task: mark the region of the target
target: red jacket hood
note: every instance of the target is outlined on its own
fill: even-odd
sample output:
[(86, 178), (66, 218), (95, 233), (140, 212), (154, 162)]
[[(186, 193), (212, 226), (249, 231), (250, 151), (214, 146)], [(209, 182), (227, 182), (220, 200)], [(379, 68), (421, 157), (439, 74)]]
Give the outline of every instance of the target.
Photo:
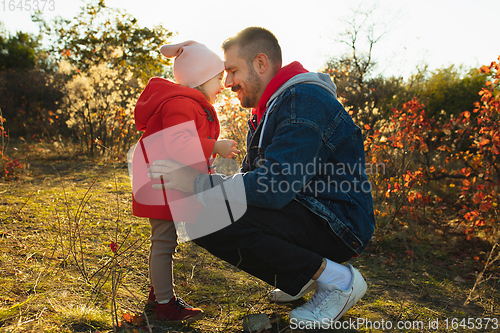
[(295, 61), (281, 68), (272, 79), (267, 86), (259, 102), (257, 109), (252, 109), (252, 114), (257, 114), (257, 124), (259, 123), (266, 109), (266, 105), (269, 100), (272, 96), (283, 84), (296, 75), (308, 72), (299, 62)]
[(205, 109), (213, 110), (212, 106), (201, 91), (192, 88), (181, 86), (169, 80), (157, 77), (155, 77), (150, 79), (146, 87), (140, 96), (136, 104), (134, 112), (135, 122), (137, 130), (145, 132), (147, 123), (153, 114), (167, 101), (178, 96), (182, 96), (190, 98), (196, 101)]

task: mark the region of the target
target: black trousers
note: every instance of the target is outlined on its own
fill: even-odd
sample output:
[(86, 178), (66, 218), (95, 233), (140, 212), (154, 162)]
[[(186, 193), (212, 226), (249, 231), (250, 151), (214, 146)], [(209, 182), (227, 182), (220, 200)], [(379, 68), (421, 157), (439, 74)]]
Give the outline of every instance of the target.
[(292, 295), (298, 294), (303, 286), (311, 279), (321, 266), (323, 257), (339, 263), (345, 262), (356, 254), (334, 234), (325, 220), (313, 213), (297, 201), (293, 200), (282, 209), (268, 209), (248, 206), (244, 215), (234, 223), (209, 235), (192, 240), (197, 244), (207, 250), (212, 254), (224, 260), (254, 276)]

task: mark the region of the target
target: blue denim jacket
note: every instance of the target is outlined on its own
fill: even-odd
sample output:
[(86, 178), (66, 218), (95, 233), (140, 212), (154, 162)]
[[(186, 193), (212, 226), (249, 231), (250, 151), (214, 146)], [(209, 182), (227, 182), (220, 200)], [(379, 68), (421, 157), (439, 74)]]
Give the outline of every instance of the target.
[[(366, 174), (363, 137), (360, 128), (353, 123), (352, 119), (335, 97), (335, 92), (323, 87), (322, 84), (298, 79), (284, 84), (271, 99), (266, 113), (256, 129), (251, 126), (247, 155), (241, 173), (229, 177), (215, 176), (211, 179), (213, 187), (223, 181), (227, 197), (234, 199), (239, 196), (236, 183), (244, 184), (244, 199), (248, 205), (274, 209), (281, 209), (292, 200), (296, 200), (327, 221), (334, 232), (355, 252), (359, 254), (364, 250), (373, 234), (375, 225), (371, 187)], [(206, 205), (217, 198), (202, 193), (210, 187), (207, 178), (212, 176), (203, 175), (198, 177), (195, 183), (195, 191), (199, 200)]]

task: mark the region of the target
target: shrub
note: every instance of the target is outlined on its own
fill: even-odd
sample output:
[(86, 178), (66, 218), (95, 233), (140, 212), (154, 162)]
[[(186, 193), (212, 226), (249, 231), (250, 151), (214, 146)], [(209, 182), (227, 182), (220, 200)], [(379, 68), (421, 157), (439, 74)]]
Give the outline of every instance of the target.
[(481, 101), (475, 103), (474, 116), (468, 111), (463, 112), (457, 117), (452, 117), (443, 123), (427, 117), (424, 106), (415, 99), (404, 104), (401, 110), (393, 109), (390, 119), (378, 121), (373, 129), (374, 134), (368, 137), (365, 143), (367, 154), (367, 161), (372, 164), (385, 164), (385, 173), (372, 175), (375, 200), (378, 208), (376, 212), (387, 225), (399, 218), (401, 225), (413, 221), (427, 222), (429, 218), (439, 222), (447, 220), (440, 216), (445, 211), (451, 216), (456, 217), (468, 239), (475, 235), (489, 239), (498, 238), (498, 206), (500, 187), (500, 168), (499, 164), (500, 146), (500, 98), (499, 89), (500, 65), (493, 61), (490, 66), (483, 66), (479, 72), (490, 76), (479, 93)]
[(5, 118), (3, 118), (1, 110), (0, 111), (0, 134), (1, 140), (0, 145), (1, 143), (0, 150), (0, 167), (1, 177), (6, 180), (18, 179), (19, 175), (19, 171), (22, 167), (21, 163), (16, 159), (14, 160), (6, 155), (5, 150), (6, 152), (6, 144), (5, 139), (8, 138), (8, 134), (4, 126)]
[[(70, 115), (66, 125), (75, 132), (75, 137), (84, 152), (90, 156), (102, 155), (106, 150), (97, 148), (108, 147), (113, 154), (124, 154), (138, 137), (133, 118), (133, 112), (135, 104), (142, 90), (143, 86), (140, 80), (134, 77), (132, 73), (125, 67), (109, 68), (105, 62), (90, 68), (84, 73), (77, 70), (66, 63), (62, 62), (59, 67), (63, 70), (74, 73), (72, 77), (65, 85), (65, 95), (59, 112), (64, 112)], [(117, 53), (110, 52), (108, 56), (112, 57)]]

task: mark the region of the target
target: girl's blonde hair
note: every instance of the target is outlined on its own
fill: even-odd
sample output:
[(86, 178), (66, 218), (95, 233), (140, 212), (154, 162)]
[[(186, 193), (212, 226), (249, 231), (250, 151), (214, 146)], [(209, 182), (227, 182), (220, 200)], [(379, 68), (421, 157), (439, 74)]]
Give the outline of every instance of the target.
[(208, 95), (201, 86), (202, 85), (200, 85), (193, 88), (201, 92), (202, 94), (203, 92), (203, 94), (207, 100), (208, 101), (209, 101), (209, 97)]

